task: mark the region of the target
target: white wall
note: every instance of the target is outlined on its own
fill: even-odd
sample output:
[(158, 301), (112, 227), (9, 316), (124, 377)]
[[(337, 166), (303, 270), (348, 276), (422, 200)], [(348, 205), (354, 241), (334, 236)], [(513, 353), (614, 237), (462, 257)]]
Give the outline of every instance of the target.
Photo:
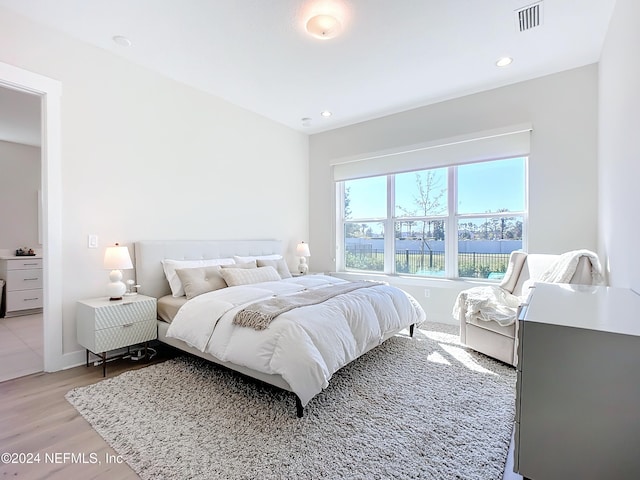
[[(579, 248), (597, 249), (598, 234), (597, 211), (597, 91), (598, 71), (597, 64), (424, 107), (351, 126), (310, 136), (310, 223), (311, 269), (333, 270), (335, 250), (332, 225), (334, 192), (329, 164), (331, 159), (353, 156), (530, 122), (533, 126), (529, 171), (529, 251), (539, 253), (556, 253)], [(422, 287), (414, 287), (413, 292), (427, 308), (431, 319), (437, 321), (451, 321), (450, 313), (456, 293), (469, 285), (464, 282), (429, 280), (430, 298), (426, 299)]]
[[(142, 239), (206, 239), (275, 238), (283, 240), (288, 253), (293, 251), (298, 240), (308, 238), (308, 137), (217, 98), (153, 73), (102, 50), (79, 42), (0, 8), (0, 61), (59, 80), (62, 84), (62, 165), (63, 319), (64, 353), (79, 351), (75, 330), (75, 302), (79, 299), (104, 295), (108, 275), (102, 268), (102, 257), (106, 246), (115, 242), (128, 245)], [(88, 233), (98, 234), (100, 249), (87, 249)], [(291, 252), (290, 263), (295, 266), (296, 259)]]
[(40, 148), (10, 142), (0, 141), (0, 250), (14, 251), (19, 248), (26, 247), (36, 249), (40, 248), (38, 241), (38, 194), (41, 179)]
[(637, 209), (640, 204), (640, 189), (638, 185), (640, 177), (640, 145), (638, 141), (638, 133), (640, 105), (640, 56), (638, 50), (640, 43), (640, 31), (637, 27), (637, 20), (640, 16), (640, 3), (635, 0), (617, 0), (608, 31), (600, 62), (599, 125), (600, 210), (601, 226), (601, 255), (605, 260), (611, 286), (633, 288), (640, 293), (640, 226)]

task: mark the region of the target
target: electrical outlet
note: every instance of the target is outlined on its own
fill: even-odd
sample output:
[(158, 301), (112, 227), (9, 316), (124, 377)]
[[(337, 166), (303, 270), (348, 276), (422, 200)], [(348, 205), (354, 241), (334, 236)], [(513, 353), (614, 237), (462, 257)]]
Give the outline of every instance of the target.
[(430, 298), (430, 289), (424, 289), (424, 297), (426, 298)]
[(98, 236), (95, 234), (89, 234), (88, 237), (88, 248), (98, 248)]

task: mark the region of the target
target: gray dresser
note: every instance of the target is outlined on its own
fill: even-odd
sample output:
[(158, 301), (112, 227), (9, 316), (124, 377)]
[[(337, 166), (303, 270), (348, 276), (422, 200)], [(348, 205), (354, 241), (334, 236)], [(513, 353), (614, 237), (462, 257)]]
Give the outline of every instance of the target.
[(519, 313), (517, 383), (514, 470), (525, 478), (544, 480), (578, 478), (582, 480), (621, 479), (640, 479), (640, 296), (631, 290), (589, 286), (537, 284)]

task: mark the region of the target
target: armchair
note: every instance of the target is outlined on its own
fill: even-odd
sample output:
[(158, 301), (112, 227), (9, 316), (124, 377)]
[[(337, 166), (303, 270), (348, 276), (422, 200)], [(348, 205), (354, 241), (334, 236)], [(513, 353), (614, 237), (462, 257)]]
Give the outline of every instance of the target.
[(514, 366), (517, 364), (517, 333), (518, 323), (516, 319), (518, 306), (524, 301), (531, 285), (536, 282), (583, 284), (587, 285), (601, 283), (602, 276), (599, 260), (595, 254), (586, 250), (577, 250), (560, 255), (542, 254), (530, 254), (519, 251), (512, 252), (504, 279), (498, 286), (475, 287), (460, 292), (453, 309), (453, 316), (460, 322), (460, 337), (462, 343), (477, 351)]

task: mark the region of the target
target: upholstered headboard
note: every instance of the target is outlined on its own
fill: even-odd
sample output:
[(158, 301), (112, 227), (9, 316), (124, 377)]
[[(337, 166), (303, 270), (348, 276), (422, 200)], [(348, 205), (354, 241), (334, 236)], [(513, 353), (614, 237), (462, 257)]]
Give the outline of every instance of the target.
[(171, 293), (170, 287), (165, 277), (161, 261), (165, 259), (188, 260), (223, 258), (231, 257), (235, 255), (244, 256), (276, 254), (282, 254), (282, 243), (278, 240), (197, 240), (191, 241), (172, 240), (168, 241), (143, 241), (135, 242), (134, 247), (136, 274), (136, 280), (140, 287), (138, 291), (142, 294), (158, 298)]

